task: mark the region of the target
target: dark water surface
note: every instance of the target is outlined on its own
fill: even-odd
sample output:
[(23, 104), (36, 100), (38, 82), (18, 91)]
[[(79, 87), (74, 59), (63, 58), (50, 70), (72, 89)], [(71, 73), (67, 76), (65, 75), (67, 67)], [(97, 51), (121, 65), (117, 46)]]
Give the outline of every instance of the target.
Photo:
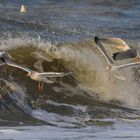
[[(0, 67), (0, 140), (9, 139), (19, 140), (26, 139), (42, 140), (49, 139), (86, 139), (111, 139), (115, 140), (130, 139), (135, 140), (140, 139), (139, 131), (140, 127), (139, 113), (140, 101), (139, 74), (134, 77), (134, 73), (130, 69), (123, 71), (129, 80), (125, 83), (118, 82), (114, 89), (109, 80), (108, 76), (102, 66), (102, 63), (91, 48), (94, 44), (92, 40), (95, 33), (103, 37), (119, 37), (123, 39), (130, 45), (139, 49), (140, 33), (140, 0), (62, 0), (20, 0), (0, 0), (0, 49), (8, 50), (17, 63), (27, 66), (32, 69), (40, 71), (73, 71), (73, 75), (61, 78), (57, 78), (51, 79), (56, 82), (53, 84), (45, 84), (43, 92), (38, 90), (38, 82), (32, 80), (25, 76), (26, 72), (6, 65)], [(19, 10), (23, 3), (27, 7), (27, 13), (20, 13)]]

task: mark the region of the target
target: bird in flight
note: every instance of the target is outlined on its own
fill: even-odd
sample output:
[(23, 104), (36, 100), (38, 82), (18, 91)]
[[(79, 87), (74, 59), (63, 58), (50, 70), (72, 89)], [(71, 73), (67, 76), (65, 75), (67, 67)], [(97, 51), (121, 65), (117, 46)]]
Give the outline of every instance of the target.
[(40, 81), (39, 82), (38, 86), (39, 90), (43, 90), (44, 81), (46, 83), (55, 83), (47, 78), (60, 77), (66, 76), (72, 74), (72, 72), (40, 72), (34, 71), (30, 69), (27, 67), (17, 64), (13, 61), (11, 60), (13, 59), (8, 52), (2, 52), (4, 53), (0, 52), (0, 58), (2, 62), (7, 64), (7, 65), (21, 69), (27, 72), (28, 73), (27, 76), (28, 76), (32, 79), (36, 81)]
[[(112, 58), (112, 59), (110, 58), (105, 49), (101, 41), (101, 40), (105, 40), (108, 41), (107, 39), (99, 39), (98, 36), (95, 35), (94, 38), (95, 43), (96, 43), (99, 50), (101, 52), (105, 58), (108, 64), (107, 70), (111, 69), (113, 70), (117, 69), (124, 68), (136, 65), (139, 65), (140, 63), (140, 59), (139, 52), (136, 50), (131, 48), (122, 40), (118, 38), (117, 37), (116, 41), (118, 44), (121, 43), (124, 45), (120, 45), (116, 46), (116, 49), (120, 49), (122, 51), (120, 52), (113, 53)], [(135, 62), (130, 63), (117, 66), (115, 65), (113, 60), (116, 60), (114, 61), (119, 60), (130, 59), (130, 58)], [(112, 40), (108, 40), (110, 41)]]

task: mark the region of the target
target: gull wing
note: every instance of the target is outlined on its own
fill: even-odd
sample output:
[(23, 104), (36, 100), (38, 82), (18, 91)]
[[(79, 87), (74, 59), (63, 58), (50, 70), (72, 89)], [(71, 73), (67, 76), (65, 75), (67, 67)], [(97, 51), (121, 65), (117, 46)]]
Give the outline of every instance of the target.
[(108, 64), (111, 65), (109, 64), (114, 64), (114, 63), (110, 57), (108, 55), (102, 43), (101, 43), (99, 38), (97, 37), (99, 36), (94, 36), (95, 43), (96, 43), (99, 50), (103, 55), (106, 59)]
[(140, 64), (140, 62), (134, 62), (132, 63), (128, 63), (123, 65), (115, 66), (115, 64), (112, 68), (112, 70), (119, 69), (121, 69), (133, 66), (138, 65)]
[(64, 73), (66, 72), (45, 72), (41, 73), (38, 73), (38, 76), (51, 77), (49, 78), (54, 77), (62, 77), (68, 75), (69, 75), (73, 72)]
[(137, 55), (137, 51), (133, 49), (128, 49), (130, 50), (120, 52), (114, 53), (112, 57), (113, 57), (114, 60), (122, 60), (126, 59), (135, 58)]
[(126, 45), (126, 42), (120, 38), (100, 38), (100, 41), (102, 41), (108, 44), (121, 45)]
[(6, 59), (5, 62), (7, 65), (21, 69), (27, 72), (31, 72), (31, 69), (28, 68), (24, 66), (19, 65), (14, 62), (10, 61), (12, 60)]

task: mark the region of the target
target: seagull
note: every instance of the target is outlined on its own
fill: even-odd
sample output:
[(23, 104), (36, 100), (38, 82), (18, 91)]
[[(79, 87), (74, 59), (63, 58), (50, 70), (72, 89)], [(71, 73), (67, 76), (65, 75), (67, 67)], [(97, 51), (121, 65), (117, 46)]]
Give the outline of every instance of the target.
[(21, 5), (20, 9), (20, 13), (25, 13), (26, 11), (26, 7), (23, 5)]
[(32, 70), (27, 67), (17, 64), (13, 61), (12, 62), (11, 58), (13, 59), (10, 55), (10, 54), (6, 52), (4, 53), (3, 53), (1, 58), (0, 59), (5, 63), (10, 66), (18, 68), (23, 70), (27, 72), (28, 73), (27, 76), (36, 81), (39, 81), (38, 87), (40, 91), (41, 90), (43, 89), (44, 82), (47, 83), (55, 83), (47, 78), (60, 77), (62, 77), (72, 74), (72, 72), (39, 72)]
[(28, 76), (32, 79), (36, 81), (39, 81), (39, 85), (38, 86), (39, 90), (42, 90), (43, 89), (44, 81), (46, 83), (50, 83), (50, 84), (54, 83), (54, 82), (46, 78), (60, 77), (63, 77), (67, 75), (70, 75), (72, 73), (70, 72), (65, 73), (63, 72), (44, 72), (38, 73), (40, 72), (30, 70), (30, 72), (29, 70), (27, 76)]
[[(99, 50), (103, 55), (106, 59), (108, 64), (107, 70), (112, 68), (113, 66), (113, 70), (114, 70), (118, 68), (122, 68), (131, 66), (140, 64), (140, 57), (138, 51), (129, 47), (124, 41), (118, 38), (117, 37), (116, 43), (117, 41), (117, 44), (124, 44), (122, 45), (117, 45), (116, 48), (117, 49), (121, 50), (121, 52), (119, 52), (113, 53), (112, 58), (113, 58), (113, 60), (112, 59), (110, 58), (105, 49), (103, 45), (100, 40), (106, 40), (107, 42), (107, 39), (99, 39), (98, 36), (95, 35), (94, 38), (95, 43), (96, 43)], [(130, 58), (129, 59), (131, 58), (134, 62), (133, 63), (123, 64), (125, 65), (116, 66), (114, 65), (114, 61), (113, 61), (114, 59), (116, 61), (117, 60), (122, 60)]]

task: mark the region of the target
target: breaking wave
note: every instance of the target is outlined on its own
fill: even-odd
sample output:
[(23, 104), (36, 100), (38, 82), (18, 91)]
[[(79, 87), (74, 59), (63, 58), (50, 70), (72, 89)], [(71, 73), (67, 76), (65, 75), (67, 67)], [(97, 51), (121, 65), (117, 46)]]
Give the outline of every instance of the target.
[[(53, 78), (54, 84), (45, 84), (44, 91), (39, 91), (37, 87), (38, 83), (26, 77), (26, 72), (19, 69), (4, 65), (0, 70), (0, 91), (1, 99), (0, 97), (1, 119), (2, 125), (9, 125), (9, 119), (11, 125), (16, 124), (20, 125), (31, 124), (47, 124), (66, 127), (75, 127), (84, 126), (88, 124), (109, 123), (113, 121), (106, 121), (106, 118), (135, 118), (139, 113), (135, 110), (129, 108), (139, 108), (139, 83), (134, 74), (136, 73), (133, 69), (127, 68), (128, 74), (124, 70), (113, 73), (106, 71), (106, 62), (96, 49), (93, 39), (76, 42), (56, 43), (52, 43), (48, 41), (45, 41), (38, 36), (36, 38), (25, 36), (5, 39), (1, 40), (1, 48), (9, 52), (11, 56), (15, 59), (16, 63), (24, 65), (38, 71), (57, 71), (61, 72), (66, 71), (72, 71), (73, 74), (62, 78)], [(124, 81), (117, 79), (114, 75), (122, 75), (128, 79)], [(104, 119), (103, 123), (100, 119)]]

